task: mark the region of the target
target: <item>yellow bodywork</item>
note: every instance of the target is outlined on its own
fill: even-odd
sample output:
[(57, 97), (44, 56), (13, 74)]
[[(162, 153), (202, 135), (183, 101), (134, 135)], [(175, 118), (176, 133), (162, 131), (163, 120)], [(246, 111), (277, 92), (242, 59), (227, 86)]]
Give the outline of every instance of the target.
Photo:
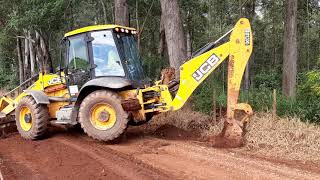
[(96, 25), (94, 26), (89, 26), (74, 30), (74, 31), (69, 32), (65, 34), (65, 37), (67, 37), (83, 33), (95, 31), (102, 30), (113, 29), (117, 28), (121, 28), (131, 31), (135, 31), (135, 29), (133, 28), (117, 25)]
[[(31, 90), (44, 91), (49, 97), (52, 96), (56, 97), (59, 96), (69, 96), (69, 94), (67, 88), (50, 93), (46, 93), (44, 89), (52, 87), (59, 85), (60, 85), (65, 82), (65, 79), (63, 78), (63, 74), (60, 76), (56, 74), (44, 74), (40, 73), (37, 81), (35, 82), (29, 87), (17, 96), (18, 97), (12, 98), (8, 96), (10, 95), (7, 95), (3, 96), (0, 100), (0, 111), (5, 115), (7, 115), (15, 111), (16, 106), (22, 98), (29, 95), (26, 91)], [(48, 104), (49, 108), (50, 117), (55, 118), (55, 111), (64, 105), (65, 103), (61, 102), (58, 102), (54, 103)]]
[(3, 96), (0, 100), (0, 109), (3, 114), (6, 115), (10, 114), (15, 108), (15, 103), (14, 99), (12, 99), (9, 97), (4, 96), (4, 98)]
[[(173, 110), (177, 110), (181, 108), (185, 103), (191, 95), (196, 88), (222, 63), (228, 56), (229, 55), (230, 43), (228, 42), (216, 48), (205, 53), (190, 60), (184, 64), (180, 67), (180, 86), (175, 98), (170, 105), (171, 105)], [(209, 71), (198, 81), (197, 80), (193, 78), (193, 73), (197, 71), (200, 66), (201, 69), (201, 67), (213, 54), (217, 55), (219, 59)]]
[[(229, 41), (205, 53), (190, 60), (182, 65), (180, 69), (180, 86), (175, 98), (170, 105), (171, 105), (173, 110), (180, 109), (198, 86), (229, 56), (229, 60), (233, 62), (233, 69), (231, 69), (231, 74), (228, 80), (228, 94), (230, 88), (234, 91), (239, 91), (241, 82), (243, 76), (244, 70), (252, 52), (253, 47), (252, 44), (252, 32), (249, 21), (243, 18), (238, 21), (238, 22), (234, 28)], [(198, 82), (193, 76), (194, 72), (195, 72), (204, 65), (209, 58), (214, 58), (211, 61), (213, 65), (210, 69), (208, 67), (210, 64), (203, 68), (208, 72), (204, 74), (202, 78)], [(233, 106), (234, 106), (238, 98), (233, 98), (232, 101)], [(246, 38), (250, 38), (250, 42), (248, 43)]]
[[(48, 106), (49, 114), (51, 118), (56, 118), (56, 110), (57, 112), (60, 108), (69, 104), (69, 102), (51, 102)], [(47, 93), (46, 94), (50, 97), (60, 97), (69, 98), (70, 96), (69, 92), (67, 88), (63, 89)], [(56, 85), (54, 86), (49, 86), (52, 87), (58, 86), (60, 85)]]

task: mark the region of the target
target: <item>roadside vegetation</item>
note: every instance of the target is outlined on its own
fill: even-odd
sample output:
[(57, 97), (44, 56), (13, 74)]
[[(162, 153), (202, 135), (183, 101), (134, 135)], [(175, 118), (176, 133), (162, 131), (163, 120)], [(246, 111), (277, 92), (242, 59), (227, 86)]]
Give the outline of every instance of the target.
[[(234, 150), (241, 153), (253, 154), (258, 157), (259, 156), (272, 159), (285, 160), (290, 160), (307, 161), (319, 164), (320, 162), (319, 152), (320, 146), (320, 127), (313, 123), (300, 121), (301, 119), (292, 117), (280, 118), (281, 117), (273, 118), (271, 113), (256, 113), (248, 124), (246, 136), (246, 142), (243, 147)], [(157, 116), (149, 123), (156, 125), (156, 127), (171, 125), (200, 136), (200, 140), (201, 140), (214, 135), (219, 135), (223, 126), (223, 122), (221, 118), (214, 119), (210, 116), (202, 113), (191, 111), (187, 109), (184, 109), (175, 113), (168, 113)]]

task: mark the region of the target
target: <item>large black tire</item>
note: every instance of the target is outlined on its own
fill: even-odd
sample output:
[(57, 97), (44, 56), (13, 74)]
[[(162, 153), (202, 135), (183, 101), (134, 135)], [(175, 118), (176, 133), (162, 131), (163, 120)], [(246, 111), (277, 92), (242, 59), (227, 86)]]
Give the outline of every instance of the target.
[[(79, 121), (85, 133), (94, 139), (102, 141), (110, 141), (115, 139), (119, 137), (125, 130), (127, 126), (128, 120), (128, 116), (127, 112), (123, 110), (121, 103), (121, 97), (115, 93), (110, 91), (104, 90), (99, 90), (93, 92), (86, 97), (82, 102), (80, 106), (79, 115)], [(106, 104), (110, 106), (114, 109), (116, 114), (116, 118), (115, 122), (113, 126), (107, 129), (102, 130), (97, 128), (92, 124), (92, 120), (91, 116), (92, 110), (97, 104)]]
[[(49, 116), (48, 107), (45, 105), (37, 104), (35, 100), (30, 96), (26, 96), (20, 100), (15, 111), (15, 116), (16, 124), (18, 131), (23, 138), (33, 140), (39, 139), (43, 137), (47, 131), (47, 129), (49, 121)], [(24, 109), (22, 108), (27, 108), (30, 110), (32, 122), (31, 120), (31, 127), (29, 130), (25, 130), (22, 128), (20, 118), (24, 118), (25, 117), (20, 117), (20, 112)]]

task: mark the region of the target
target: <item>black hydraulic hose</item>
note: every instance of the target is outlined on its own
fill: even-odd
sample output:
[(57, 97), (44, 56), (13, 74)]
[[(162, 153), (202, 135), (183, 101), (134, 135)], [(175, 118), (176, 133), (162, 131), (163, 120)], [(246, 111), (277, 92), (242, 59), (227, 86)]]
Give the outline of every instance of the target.
[(219, 39), (214, 42), (209, 43), (207, 44), (203, 47), (198, 50), (193, 54), (192, 53), (192, 58), (196, 57), (207, 52), (216, 46), (216, 45), (233, 31), (233, 29), (230, 30), (225, 34), (219, 38)]
[(195, 57), (196, 57), (204, 53), (209, 51), (211, 49), (215, 47), (216, 43), (214, 42), (212, 42), (208, 44), (202, 48), (197, 52), (194, 54), (192, 54), (192, 58)]

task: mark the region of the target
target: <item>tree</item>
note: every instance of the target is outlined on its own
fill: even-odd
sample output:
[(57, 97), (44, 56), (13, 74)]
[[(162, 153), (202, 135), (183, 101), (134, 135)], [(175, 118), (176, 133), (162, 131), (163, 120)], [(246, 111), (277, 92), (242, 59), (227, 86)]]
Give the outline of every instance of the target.
[(129, 26), (129, 12), (128, 7), (127, 0), (116, 0), (114, 1), (115, 5), (115, 24), (126, 26)]
[(21, 85), (24, 81), (24, 67), (21, 49), (21, 42), (19, 38), (16, 39), (17, 43), (17, 54), (19, 69), (19, 81)]
[(297, 47), (297, 4), (298, 6), (297, 0), (286, 0), (285, 3), (285, 10), (284, 33), (284, 40), (283, 63), (283, 69), (282, 90), (284, 95), (288, 97), (294, 97), (296, 93), (296, 87), (297, 65), (297, 60), (298, 56)]
[[(208, 9), (205, 4), (200, 1), (186, 0), (182, 1), (181, 2), (180, 7), (181, 11), (182, 19), (186, 37), (187, 57), (190, 58), (192, 54), (192, 52), (200, 48), (198, 44), (200, 43), (198, 42), (206, 42), (210, 41), (206, 34), (204, 33), (207, 29), (208, 23), (207, 19)], [(205, 44), (201, 44), (202, 47)], [(199, 13), (199, 12), (203, 12), (204, 13)]]
[(164, 18), (162, 14), (161, 16), (160, 24), (159, 33), (159, 39), (158, 52), (159, 56), (163, 57), (164, 55), (164, 49), (166, 45), (165, 41), (166, 37), (165, 39), (165, 33)]
[(187, 59), (186, 52), (186, 47), (185, 40), (179, 7), (178, 0), (161, 0), (161, 8), (164, 20), (165, 34), (167, 45), (170, 65), (175, 68), (177, 77), (178, 80), (179, 74), (179, 68), (182, 63)]

